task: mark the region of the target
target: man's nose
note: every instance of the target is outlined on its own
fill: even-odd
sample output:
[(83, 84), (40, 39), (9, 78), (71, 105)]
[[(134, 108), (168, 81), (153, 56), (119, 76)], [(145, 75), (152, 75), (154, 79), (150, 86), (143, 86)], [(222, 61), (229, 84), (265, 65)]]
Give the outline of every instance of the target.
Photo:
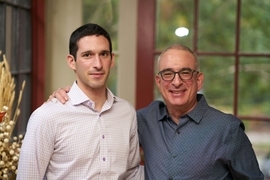
[(173, 80), (173, 84), (178, 85), (182, 83), (183, 82), (180, 76), (180, 73), (176, 73), (174, 79)]
[(103, 67), (102, 66), (101, 59), (99, 55), (96, 55), (95, 58), (94, 63), (94, 67), (99, 68)]

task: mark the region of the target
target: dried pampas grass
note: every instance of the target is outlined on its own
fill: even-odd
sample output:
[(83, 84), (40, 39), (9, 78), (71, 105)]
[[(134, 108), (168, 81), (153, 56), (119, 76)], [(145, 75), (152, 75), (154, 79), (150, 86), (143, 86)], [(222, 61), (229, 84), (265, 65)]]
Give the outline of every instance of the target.
[[(15, 86), (14, 79), (11, 74), (8, 62), (3, 54), (3, 61), (0, 61), (0, 120), (0, 179), (15, 179), (17, 173), (17, 169), (19, 157), (20, 149), (22, 144), (23, 136), (19, 134), (19, 137), (14, 137), (11, 139), (12, 134), (17, 121), (19, 114), (20, 116), (20, 111), (19, 107), (22, 97), (23, 90), (25, 86), (25, 81), (23, 81), (21, 90), (20, 91), (17, 102), (15, 102)], [(0, 53), (1, 56), (1, 50)]]

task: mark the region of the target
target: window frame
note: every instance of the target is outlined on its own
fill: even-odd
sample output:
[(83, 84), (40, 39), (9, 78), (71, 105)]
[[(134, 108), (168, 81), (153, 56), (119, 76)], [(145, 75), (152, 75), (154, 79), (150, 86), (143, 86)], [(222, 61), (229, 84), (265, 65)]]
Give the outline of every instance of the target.
[[(154, 99), (154, 64), (155, 56), (160, 54), (162, 52), (155, 50), (155, 40), (156, 10), (156, 0), (152, 0), (146, 1), (142, 0), (138, 0), (138, 12), (137, 35), (137, 58), (136, 81), (136, 109), (139, 109), (145, 107), (151, 103)], [(270, 53), (246, 53), (240, 52), (239, 48), (240, 44), (240, 32), (241, 4), (241, 0), (237, 0), (237, 15), (236, 19), (235, 40), (235, 49), (233, 53), (206, 52), (198, 50), (198, 36), (199, 28), (198, 24), (199, 8), (199, 0), (194, 0), (194, 10), (193, 14), (194, 18), (193, 27), (194, 25), (193, 49), (199, 57), (202, 56), (224, 56), (233, 57), (235, 60), (234, 90), (233, 105), (233, 114), (239, 118), (247, 120), (264, 121), (270, 121), (270, 117), (246, 116), (238, 115), (238, 109), (239, 75), (239, 65), (241, 57), (270, 57)]]

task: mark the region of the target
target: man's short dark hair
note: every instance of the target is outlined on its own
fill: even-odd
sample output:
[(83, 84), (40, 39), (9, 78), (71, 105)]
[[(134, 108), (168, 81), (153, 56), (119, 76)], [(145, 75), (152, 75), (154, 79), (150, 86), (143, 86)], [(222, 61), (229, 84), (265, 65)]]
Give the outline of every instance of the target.
[(109, 42), (110, 54), (112, 53), (112, 45), (110, 36), (107, 31), (100, 26), (96, 24), (90, 23), (88, 23), (78, 28), (71, 34), (69, 44), (69, 52), (74, 58), (76, 61), (76, 54), (78, 50), (78, 46), (77, 42), (82, 38), (86, 36), (97, 35), (95, 36), (100, 36), (100, 35), (105, 37), (108, 41)]

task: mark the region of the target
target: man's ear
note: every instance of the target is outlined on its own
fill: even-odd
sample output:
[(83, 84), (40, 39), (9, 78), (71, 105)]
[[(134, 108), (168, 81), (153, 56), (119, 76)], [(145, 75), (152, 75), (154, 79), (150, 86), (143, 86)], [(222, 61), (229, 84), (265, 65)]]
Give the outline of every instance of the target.
[(199, 72), (198, 76), (197, 74), (197, 78), (198, 90), (197, 91), (201, 90), (201, 89), (203, 85), (204, 78), (204, 74), (201, 72)]
[(155, 78), (156, 84), (158, 88), (159, 89), (160, 89), (161, 77), (157, 74), (156, 73)]
[(67, 63), (71, 69), (76, 70), (75, 62), (75, 58), (70, 54), (67, 56)]
[(112, 60), (110, 67), (111, 68), (113, 68), (115, 64), (115, 54), (113, 52), (111, 55), (111, 62)]

